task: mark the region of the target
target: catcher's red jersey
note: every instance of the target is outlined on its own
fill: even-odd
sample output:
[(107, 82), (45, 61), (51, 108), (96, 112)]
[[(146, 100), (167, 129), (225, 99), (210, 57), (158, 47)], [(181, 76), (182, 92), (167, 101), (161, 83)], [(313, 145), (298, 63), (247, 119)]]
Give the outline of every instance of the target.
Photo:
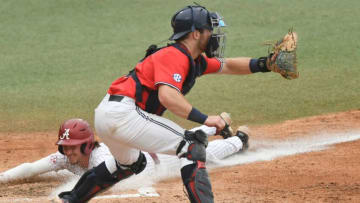
[[(163, 84), (171, 86), (181, 92), (183, 84), (189, 72), (190, 65), (188, 57), (175, 47), (170, 46), (165, 48), (164, 48), (149, 56), (142, 62), (138, 63), (136, 66), (136, 73), (142, 85), (151, 90), (157, 90), (159, 85)], [(124, 76), (114, 81), (107, 92), (111, 95), (124, 95), (135, 99), (136, 83), (132, 77)], [(207, 74), (217, 72), (221, 70), (222, 64), (218, 58), (209, 58), (205, 56), (204, 57), (207, 63), (206, 71), (202, 74)], [(141, 103), (137, 102), (138, 106), (144, 110), (146, 102), (149, 95), (148, 91), (143, 91), (143, 99)], [(186, 51), (188, 50), (184, 47), (183, 47)]]

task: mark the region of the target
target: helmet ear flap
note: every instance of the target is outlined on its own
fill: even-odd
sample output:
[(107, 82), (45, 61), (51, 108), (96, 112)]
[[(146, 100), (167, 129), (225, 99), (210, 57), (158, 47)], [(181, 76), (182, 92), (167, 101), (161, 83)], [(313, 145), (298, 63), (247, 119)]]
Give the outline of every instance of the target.
[(64, 155), (63, 148), (61, 145), (58, 145), (58, 151), (62, 154)]
[(84, 143), (82, 144), (80, 149), (81, 153), (86, 154), (86, 155), (91, 153), (91, 152), (95, 145), (93, 144), (95, 143), (91, 143), (87, 142), (88, 143)]

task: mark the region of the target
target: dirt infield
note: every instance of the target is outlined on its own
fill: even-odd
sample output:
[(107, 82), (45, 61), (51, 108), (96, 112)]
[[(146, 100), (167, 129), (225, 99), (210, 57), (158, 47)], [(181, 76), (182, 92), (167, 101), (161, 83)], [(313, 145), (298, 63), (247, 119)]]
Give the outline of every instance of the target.
[[(211, 171), (210, 175), (216, 202), (350, 202), (360, 202), (360, 139), (354, 141), (341, 143), (322, 150), (280, 157), (270, 161), (260, 161), (228, 167), (218, 168)], [(355, 131), (360, 132), (360, 110), (351, 111), (292, 120), (273, 125), (259, 126), (249, 126), (252, 131), (251, 141), (270, 140), (274, 142), (297, 138), (309, 137), (319, 134), (334, 133), (338, 134)], [(55, 151), (56, 132), (48, 132), (46, 133), (25, 133), (21, 134), (5, 133), (0, 134), (0, 172), (24, 162), (32, 162)], [(0, 185), (0, 202), (46, 202), (46, 198), (54, 188), (61, 184), (62, 179), (49, 176), (42, 176), (20, 181)], [(178, 177), (168, 180), (162, 181), (153, 186), (161, 197), (124, 198), (115, 200), (102, 200), (98, 199), (90, 202), (187, 202), (181, 181)], [(128, 191), (125, 193), (134, 193), (134, 191)]]

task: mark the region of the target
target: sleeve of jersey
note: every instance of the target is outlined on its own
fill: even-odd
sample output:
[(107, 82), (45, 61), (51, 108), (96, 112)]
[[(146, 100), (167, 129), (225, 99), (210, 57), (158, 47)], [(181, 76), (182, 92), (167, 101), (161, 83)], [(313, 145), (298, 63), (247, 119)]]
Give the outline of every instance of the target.
[(217, 57), (212, 58), (208, 58), (208, 57), (204, 55), (204, 57), (207, 62), (207, 67), (204, 73), (203, 72), (204, 76), (206, 74), (216, 73), (221, 72), (222, 69), (224, 64), (224, 59), (222, 58), (215, 58)]
[(64, 155), (54, 153), (46, 157), (34, 162), (30, 163), (24, 163), (3, 173), (3, 177), (5, 177), (7, 182), (8, 181), (18, 180), (31, 177), (51, 171), (59, 170), (62, 167), (60, 162), (58, 162), (59, 158)]
[(189, 63), (188, 59), (185, 55), (181, 53), (177, 53), (177, 50), (173, 50), (164, 50), (164, 52), (154, 55), (153, 59), (154, 69), (155, 69), (154, 74), (154, 80), (155, 86), (163, 85), (167, 85), (176, 89), (180, 92), (182, 89), (182, 85), (188, 73), (189, 67)]
[(217, 139), (210, 142), (209, 143), (207, 148), (206, 149), (206, 154), (207, 158), (206, 160), (210, 162), (215, 162), (223, 159), (234, 154), (240, 150), (243, 146), (241, 141), (238, 137), (234, 136), (233, 137), (226, 139)]

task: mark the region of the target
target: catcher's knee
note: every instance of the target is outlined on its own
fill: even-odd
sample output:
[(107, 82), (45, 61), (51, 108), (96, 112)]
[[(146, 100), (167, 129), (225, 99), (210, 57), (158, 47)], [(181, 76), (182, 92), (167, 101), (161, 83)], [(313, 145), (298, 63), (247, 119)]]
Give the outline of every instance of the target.
[(190, 131), (185, 131), (185, 135), (184, 140), (181, 141), (177, 149), (176, 153), (179, 158), (187, 158), (188, 160), (205, 162), (206, 160), (206, 148), (208, 144), (207, 135), (202, 130), (198, 130), (194, 132)]
[(188, 194), (189, 199), (193, 203), (197, 202), (205, 203), (209, 203), (213, 202), (213, 195), (211, 185), (205, 165), (206, 157), (206, 148), (208, 143), (207, 136), (203, 131), (199, 130), (194, 132), (189, 131), (185, 131), (185, 138), (180, 144), (177, 150), (177, 155), (181, 158), (185, 158), (191, 161), (193, 161), (186, 165), (181, 168), (181, 173), (182, 179)]
[(146, 166), (147, 162), (145, 155), (141, 152), (140, 153), (138, 159), (136, 162), (130, 165), (127, 165), (117, 164), (118, 167), (123, 168), (127, 168), (133, 172), (133, 173), (138, 174), (144, 170)]

